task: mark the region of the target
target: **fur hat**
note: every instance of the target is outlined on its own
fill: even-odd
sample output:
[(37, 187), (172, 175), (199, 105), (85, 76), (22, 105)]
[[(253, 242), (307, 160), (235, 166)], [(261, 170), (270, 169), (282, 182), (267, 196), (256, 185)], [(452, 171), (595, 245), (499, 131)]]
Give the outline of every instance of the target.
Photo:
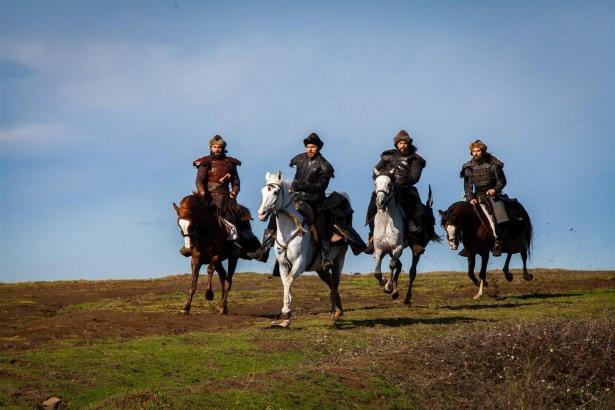
[(400, 141), (404, 141), (408, 143), (408, 144), (412, 144), (413, 140), (410, 135), (406, 131), (402, 129), (398, 133), (394, 138), (394, 146), (397, 147), (397, 145)]
[(315, 133), (311, 133), (308, 137), (303, 140), (304, 146), (308, 146), (306, 145), (311, 144), (318, 146), (319, 149), (323, 149), (322, 148), (324, 144), (317, 134)]
[(487, 151), (487, 145), (483, 143), (480, 139), (478, 139), (473, 142), (469, 144), (469, 146), (470, 152), (471, 152), (473, 148), (477, 148), (481, 149), (485, 154)]
[(222, 145), (225, 150), (227, 145), (223, 138), (219, 135), (215, 135), (215, 136), (211, 138), (209, 142), (209, 146), (210, 148), (215, 145)]

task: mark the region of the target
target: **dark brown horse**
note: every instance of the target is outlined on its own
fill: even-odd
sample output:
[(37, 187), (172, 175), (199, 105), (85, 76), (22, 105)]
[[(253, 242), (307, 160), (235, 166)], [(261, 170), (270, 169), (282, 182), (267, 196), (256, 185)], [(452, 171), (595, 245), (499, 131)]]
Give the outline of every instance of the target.
[[(221, 285), (221, 298), (217, 308), (219, 313), (228, 313), (228, 294), (232, 285), (232, 280), (239, 256), (238, 250), (227, 241), (227, 232), (221, 223), (216, 210), (203, 196), (195, 193), (183, 198), (178, 207), (174, 202), (173, 205), (177, 213), (177, 223), (180, 228), (180, 232), (186, 242), (181, 254), (191, 257), (192, 281), (182, 313), (187, 315), (190, 311), (192, 299), (197, 287), (199, 272), (202, 265), (207, 264), (208, 281), (205, 293), (206, 300), (213, 300), (212, 280), (214, 271), (218, 273)], [(223, 268), (222, 261), (228, 259), (228, 272)]]
[[(475, 285), (479, 287), (479, 292), (474, 298), (481, 298), (483, 286), (487, 286), (486, 275), (487, 265), (489, 258), (489, 253), (494, 244), (493, 236), (486, 216), (478, 205), (473, 205), (467, 202), (460, 201), (453, 204), (444, 212), (440, 210), (442, 228), (446, 231), (449, 247), (456, 251), (461, 240), (468, 254), (468, 275)], [(507, 222), (500, 236), (504, 244), (502, 251), (507, 254), (503, 271), (507, 280), (512, 281), (513, 277), (509, 269), (509, 265), (512, 254), (520, 253), (523, 263), (523, 276), (525, 280), (532, 280), (534, 276), (527, 271), (526, 262), (531, 249), (533, 229), (530, 218), (523, 206), (514, 200), (510, 205), (511, 220)], [(475, 267), (476, 255), (481, 255), (481, 267), (479, 276), (480, 280), (476, 278), (474, 271)]]

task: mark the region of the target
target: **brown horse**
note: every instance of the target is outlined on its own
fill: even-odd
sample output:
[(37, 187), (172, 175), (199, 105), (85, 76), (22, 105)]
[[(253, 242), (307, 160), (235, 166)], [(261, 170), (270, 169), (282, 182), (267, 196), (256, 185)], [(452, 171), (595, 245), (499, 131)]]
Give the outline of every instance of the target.
[[(479, 289), (475, 299), (481, 298), (483, 286), (487, 286), (486, 275), (487, 264), (489, 259), (489, 253), (494, 244), (492, 232), (486, 217), (479, 206), (461, 201), (453, 204), (444, 212), (440, 210), (441, 220), (441, 225), (446, 232), (449, 246), (453, 250), (457, 250), (460, 240), (468, 253), (468, 276)], [(533, 275), (528, 272), (526, 264), (531, 247), (533, 230), (530, 218), (523, 206), (516, 201), (511, 201), (511, 213), (513, 217), (507, 224), (500, 236), (504, 244), (502, 249), (507, 255), (503, 271), (507, 280), (512, 282), (513, 276), (509, 269), (509, 265), (512, 254), (520, 253), (523, 263), (523, 278), (528, 281), (533, 279)], [(476, 255), (481, 255), (480, 282), (476, 277), (474, 271), (475, 267)]]
[[(181, 254), (191, 257), (192, 281), (182, 313), (186, 315), (190, 312), (192, 299), (197, 287), (200, 268), (203, 264), (207, 264), (208, 281), (205, 293), (206, 300), (213, 300), (212, 280), (214, 271), (218, 272), (222, 290), (221, 298), (217, 307), (218, 313), (228, 314), (228, 294), (232, 285), (232, 280), (239, 256), (238, 250), (227, 241), (227, 232), (221, 223), (216, 210), (202, 195), (194, 193), (183, 198), (178, 206), (173, 202), (177, 215), (177, 223), (180, 228), (180, 232), (186, 242)], [(222, 261), (228, 259), (228, 272), (223, 268)]]

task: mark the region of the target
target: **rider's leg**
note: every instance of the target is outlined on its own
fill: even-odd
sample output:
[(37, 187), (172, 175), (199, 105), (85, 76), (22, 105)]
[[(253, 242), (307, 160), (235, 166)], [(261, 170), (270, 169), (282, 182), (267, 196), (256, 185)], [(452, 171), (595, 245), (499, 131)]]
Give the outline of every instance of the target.
[(489, 222), (493, 235), (495, 242), (492, 252), (493, 256), (500, 256), (502, 252), (502, 243), (498, 235), (496, 222), (494, 217), (489, 211), (489, 210), (485, 204), (481, 203), (480, 205)]
[(316, 217), (315, 223), (317, 231), (320, 237), (322, 263), (324, 271), (330, 269), (333, 265), (330, 259), (329, 260), (330, 242), (332, 232), (329, 221), (326, 214), (320, 212)]
[(366, 216), (366, 224), (369, 224), (369, 230), (368, 243), (364, 253), (369, 254), (373, 254), (374, 250), (373, 239), (374, 224), (373, 220), (377, 211), (377, 208), (375, 202), (375, 197), (376, 197), (375, 193), (372, 193)]
[(253, 252), (248, 252), (247, 255), (249, 257), (262, 262), (266, 262), (268, 260), (270, 247), (271, 248), (275, 241), (277, 228), (276, 223), (275, 216), (272, 215), (269, 220), (268, 225), (263, 234), (263, 239), (262, 244), (260, 248)]

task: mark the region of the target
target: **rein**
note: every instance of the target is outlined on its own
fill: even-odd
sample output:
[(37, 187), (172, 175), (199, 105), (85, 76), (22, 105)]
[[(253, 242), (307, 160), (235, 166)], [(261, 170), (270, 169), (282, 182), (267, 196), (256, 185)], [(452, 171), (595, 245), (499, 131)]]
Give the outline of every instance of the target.
[(473, 204), (472, 206), (475, 214), (479, 220), (480, 223), (483, 228), (484, 229), (488, 232), (491, 232), (491, 228), (487, 226), (486, 225), (478, 209), (478, 208), (477, 204)]
[[(286, 262), (290, 265), (292, 265), (287, 255), (288, 247), (292, 241), (298, 237), (303, 236), (307, 231), (303, 228), (303, 224), (296, 215), (284, 209), (292, 205), (294, 197), (293, 193), (288, 193), (289, 200), (287, 204), (283, 204), (283, 198), (281, 198), (282, 205), (279, 210), (273, 212), (274, 216), (278, 218), (280, 214), (284, 214), (292, 220), (297, 228), (286, 242), (287, 243), (281, 243), (277, 238), (277, 234), (276, 237), (275, 242), (279, 249), (283, 252)], [(273, 184), (271, 185), (278, 185), (280, 188), (280, 192), (282, 192), (284, 188), (283, 185)], [(283, 195), (285, 196), (286, 192)]]

